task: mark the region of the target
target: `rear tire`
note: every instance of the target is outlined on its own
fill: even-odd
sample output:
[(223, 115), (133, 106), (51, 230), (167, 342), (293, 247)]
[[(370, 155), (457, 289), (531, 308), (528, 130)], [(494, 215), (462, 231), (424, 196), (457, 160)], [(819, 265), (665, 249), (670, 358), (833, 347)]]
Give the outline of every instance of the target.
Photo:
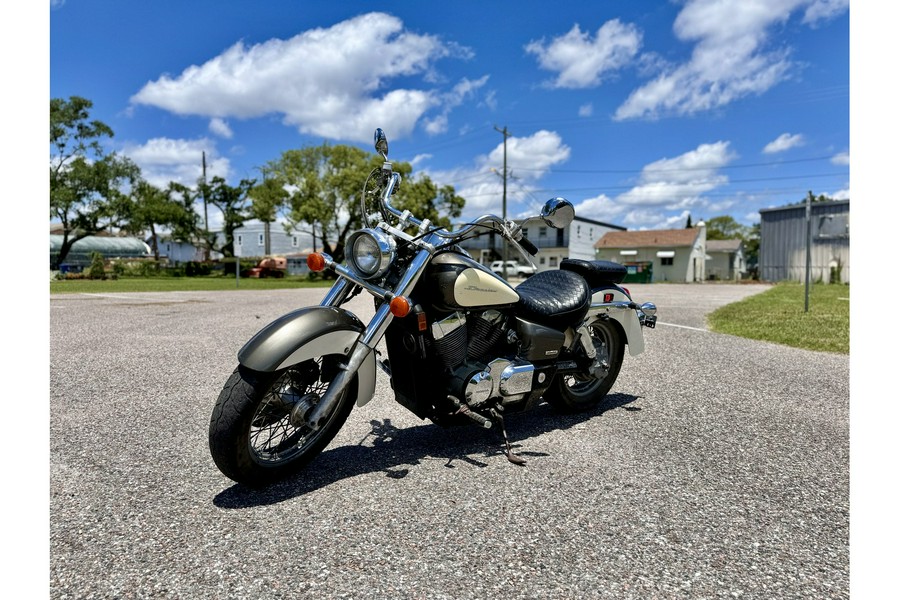
[(222, 473), (236, 482), (250, 486), (263, 486), (297, 472), (323, 450), (334, 437), (349, 415), (357, 396), (357, 377), (353, 378), (332, 412), (324, 418), (322, 426), (314, 431), (304, 424), (294, 424), (291, 420), (292, 409), (299, 402), (315, 405), (328, 388), (344, 355), (331, 355), (301, 363), (273, 373), (261, 373), (239, 366), (229, 378), (219, 396), (211, 417), (209, 429), (209, 445), (213, 460)]
[(568, 375), (558, 376), (544, 394), (545, 400), (561, 412), (581, 412), (592, 408), (599, 404), (611, 389), (617, 378), (623, 362), (625, 341), (623, 332), (611, 320), (600, 320), (591, 325), (591, 337), (599, 357), (605, 360), (609, 365), (606, 375), (599, 379), (588, 373), (577, 375)]

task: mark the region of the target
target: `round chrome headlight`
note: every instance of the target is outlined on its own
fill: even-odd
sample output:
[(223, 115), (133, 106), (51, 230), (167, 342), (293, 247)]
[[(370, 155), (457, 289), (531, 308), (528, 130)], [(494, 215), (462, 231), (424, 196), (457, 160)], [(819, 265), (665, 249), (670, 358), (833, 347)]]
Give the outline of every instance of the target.
[(355, 232), (349, 237), (347, 245), (348, 250), (347, 255), (348, 263), (353, 270), (364, 279), (375, 279), (383, 276), (396, 256), (396, 243), (392, 237), (377, 229), (366, 228)]

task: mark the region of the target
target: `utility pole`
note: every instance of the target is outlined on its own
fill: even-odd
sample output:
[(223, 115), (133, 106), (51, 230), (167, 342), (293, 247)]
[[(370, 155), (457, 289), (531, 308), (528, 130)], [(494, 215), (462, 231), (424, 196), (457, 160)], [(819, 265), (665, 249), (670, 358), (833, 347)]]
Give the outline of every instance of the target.
[(207, 181), (206, 176), (206, 167), (205, 150), (202, 153), (202, 182), (201, 193), (203, 201), (204, 211), (204, 257), (207, 262), (210, 258), (210, 254), (208, 244), (209, 244), (208, 211), (208, 206), (207, 199), (205, 194)]
[(805, 286), (805, 299), (804, 312), (809, 312), (809, 306), (810, 285), (811, 275), (811, 205), (813, 198), (813, 192), (809, 191), (806, 201), (805, 213), (806, 219), (806, 251)]
[[(503, 184), (502, 207), (502, 217), (505, 224), (507, 216), (507, 139), (510, 135), (505, 125), (502, 130), (495, 126), (494, 129), (503, 135)], [(503, 238), (502, 267), (503, 279), (507, 279), (508, 244), (505, 238)]]

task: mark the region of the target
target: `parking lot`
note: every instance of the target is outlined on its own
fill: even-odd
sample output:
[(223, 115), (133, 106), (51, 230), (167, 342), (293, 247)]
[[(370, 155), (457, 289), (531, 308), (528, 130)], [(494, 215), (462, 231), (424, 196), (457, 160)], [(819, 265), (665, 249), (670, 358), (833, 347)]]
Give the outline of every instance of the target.
[[(331, 445), (299, 476), (259, 492), (238, 487), (216, 470), (206, 446), (209, 417), (220, 388), (235, 366), (237, 351), (260, 327), (289, 310), (318, 302), (325, 290), (242, 291), (50, 296), (50, 593), (53, 598), (816, 598), (849, 597), (849, 357), (801, 350), (707, 332), (704, 317), (712, 309), (765, 289), (754, 285), (629, 285), (636, 301), (653, 301), (659, 306), (659, 327), (645, 331), (646, 353), (626, 358), (621, 375), (603, 406), (587, 414), (559, 416), (546, 406), (506, 420), (516, 452), (529, 461), (524, 468), (508, 463), (495, 434), (474, 427), (443, 429), (415, 417), (393, 401), (387, 377), (379, 371), (376, 398), (354, 412)], [(371, 299), (359, 296), (348, 307), (365, 320), (371, 313)]]

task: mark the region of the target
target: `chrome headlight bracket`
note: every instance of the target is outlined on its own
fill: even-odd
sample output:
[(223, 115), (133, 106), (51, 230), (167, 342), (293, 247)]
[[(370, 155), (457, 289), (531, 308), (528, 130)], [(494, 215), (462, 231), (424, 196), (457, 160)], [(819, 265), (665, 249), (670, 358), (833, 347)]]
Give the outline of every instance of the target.
[(368, 280), (381, 278), (387, 271), (396, 256), (396, 243), (393, 237), (378, 229), (372, 228), (365, 228), (355, 232), (348, 237), (346, 253), (348, 264), (361, 278)]

